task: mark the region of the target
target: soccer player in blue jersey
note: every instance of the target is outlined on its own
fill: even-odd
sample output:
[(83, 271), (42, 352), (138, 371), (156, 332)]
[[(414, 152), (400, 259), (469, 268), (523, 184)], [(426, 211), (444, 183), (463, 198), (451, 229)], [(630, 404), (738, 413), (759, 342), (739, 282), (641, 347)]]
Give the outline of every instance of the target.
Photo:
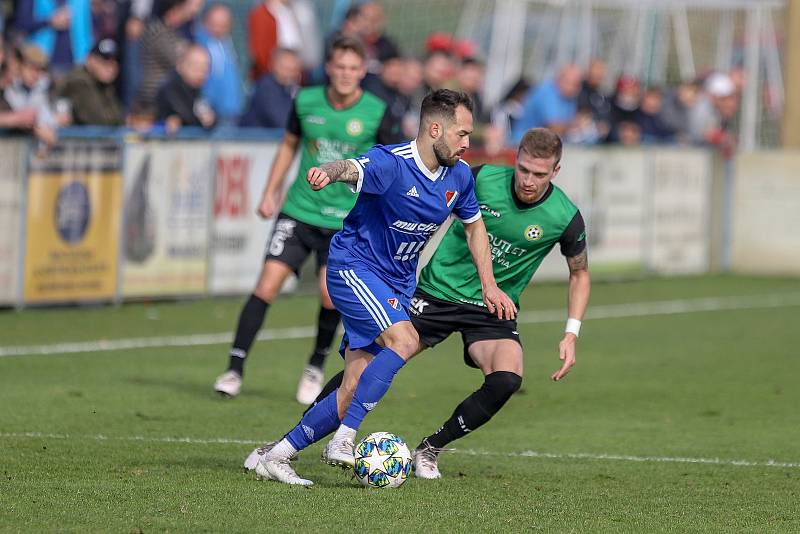
[[(416, 270), (419, 254), (430, 237), (451, 213), (464, 222), (466, 239), (481, 282), (484, 303), (489, 311), (509, 320), (516, 316), (516, 308), (512, 300), (498, 288), (494, 278), (488, 238), (476, 198), (470, 167), (460, 159), (468, 147), (472, 126), (472, 102), (466, 94), (440, 89), (423, 99), (419, 131), (416, 139), (406, 144), (375, 147), (359, 158), (332, 162), (308, 170), (307, 179), (313, 189), (319, 190), (334, 182), (347, 182), (359, 196), (342, 229), (331, 241), (327, 269), (328, 291), (335, 306), (342, 315), (345, 331), (341, 349), (345, 359), (343, 387), (331, 393), (304, 414), (299, 424), (259, 460), (255, 470), (261, 477), (290, 484), (311, 485), (311, 481), (297, 476), (289, 462), (297, 452), (336, 430), (334, 437), (324, 450), (323, 459), (330, 463), (352, 466), (354, 438), (362, 420), (387, 391), (395, 374), (418, 350), (419, 338), (409, 319), (407, 311), (416, 286)], [(354, 391), (351, 399), (346, 391)]]

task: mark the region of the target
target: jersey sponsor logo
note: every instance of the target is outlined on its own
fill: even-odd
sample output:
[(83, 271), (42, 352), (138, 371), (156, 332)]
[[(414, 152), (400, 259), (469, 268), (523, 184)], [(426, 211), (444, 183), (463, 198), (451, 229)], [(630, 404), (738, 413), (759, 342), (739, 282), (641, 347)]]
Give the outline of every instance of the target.
[(446, 191), (445, 194), (446, 204), (449, 209), (453, 204), (458, 195), (458, 191)]
[(493, 262), (505, 268), (510, 268), (512, 257), (523, 257), (527, 251), (521, 247), (517, 247), (508, 241), (495, 236), (491, 233), (487, 232), (489, 238), (491, 250), (490, 250)]
[(524, 234), (525, 238), (529, 241), (537, 241), (543, 236), (543, 232), (542, 228), (538, 225), (530, 225), (525, 229)]
[(480, 206), (480, 210), (484, 211), (493, 216), (493, 217), (500, 218), (502, 217), (501, 213), (493, 209), (487, 205), (485, 204), (481, 204)]
[(399, 308), (399, 303), (398, 299), (394, 298), (388, 298), (387, 301), (388, 303), (393, 309), (398, 310)]
[(431, 234), (439, 228), (439, 225), (434, 223), (408, 222), (409, 221), (396, 220), (392, 225), (392, 229), (402, 232), (416, 235)]
[(323, 125), (327, 122), (326, 121), (325, 117), (313, 115), (309, 115), (305, 120), (310, 124)]
[(412, 188), (405, 194), (408, 196), (419, 198), (419, 195), (417, 191), (416, 186), (412, 186)]
[(421, 315), (424, 311), (425, 307), (429, 306), (430, 303), (418, 297), (414, 297), (411, 301), (411, 306), (409, 311), (414, 315)]
[(363, 132), (364, 128), (363, 122), (360, 119), (354, 118), (347, 122), (346, 126), (346, 130), (349, 135), (354, 136), (358, 136)]

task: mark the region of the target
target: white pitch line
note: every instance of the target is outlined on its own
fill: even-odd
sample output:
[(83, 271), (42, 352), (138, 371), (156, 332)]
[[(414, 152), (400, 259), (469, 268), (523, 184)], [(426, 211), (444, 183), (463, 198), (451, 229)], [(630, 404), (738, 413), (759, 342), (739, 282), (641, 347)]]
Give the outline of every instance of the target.
[[(776, 308), (800, 306), (800, 292), (786, 294), (718, 297), (590, 306), (584, 319), (589, 320), (666, 315), (686, 313)], [(220, 333), (88, 341), (22, 346), (0, 346), (0, 357), (35, 355), (53, 355), (100, 352), (163, 347), (181, 347), (226, 344), (232, 342), (232, 333)], [(257, 339), (262, 341), (312, 338), (315, 334), (315, 328), (311, 326), (262, 330)], [(521, 312), (518, 317), (518, 324), (557, 322), (565, 320), (565, 309)]]
[[(532, 458), (564, 460), (568, 459), (649, 463), (680, 463), (745, 467), (800, 468), (800, 462), (785, 462), (772, 460), (760, 461), (724, 459), (718, 458), (668, 457), (623, 455), (596, 453), (551, 453), (535, 451), (509, 452), (492, 452), (467, 449), (454, 449), (453, 453), (474, 456), (490, 456)], [(226, 438), (155, 437), (141, 436), (72, 435), (34, 432), (24, 432), (22, 433), (0, 433), (0, 438), (26, 438), (72, 440), (115, 441), (204, 445), (230, 444), (243, 445), (259, 445), (263, 441)]]

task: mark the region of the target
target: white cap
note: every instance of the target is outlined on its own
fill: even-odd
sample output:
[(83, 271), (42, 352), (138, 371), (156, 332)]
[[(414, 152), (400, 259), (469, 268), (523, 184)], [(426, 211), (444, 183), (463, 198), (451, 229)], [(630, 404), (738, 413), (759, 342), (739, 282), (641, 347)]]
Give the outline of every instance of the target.
[(726, 74), (718, 72), (715, 72), (706, 79), (705, 85), (705, 89), (712, 97), (726, 97), (735, 93), (736, 89), (734, 84), (730, 77)]

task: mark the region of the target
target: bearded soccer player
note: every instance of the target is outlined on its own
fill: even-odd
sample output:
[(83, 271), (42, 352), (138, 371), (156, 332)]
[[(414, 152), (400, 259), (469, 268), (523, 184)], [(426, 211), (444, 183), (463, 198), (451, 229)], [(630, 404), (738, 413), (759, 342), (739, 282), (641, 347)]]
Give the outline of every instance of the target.
[(376, 143), (398, 142), (399, 125), (393, 123), (384, 103), (377, 97), (361, 89), (359, 85), (366, 73), (364, 49), (359, 40), (343, 37), (333, 43), (325, 68), (331, 82), (327, 85), (302, 89), (295, 98), (284, 137), (273, 162), (257, 213), (265, 218), (273, 217), (282, 202), (284, 178), (298, 150), (302, 152), (298, 177), (290, 188), (276, 221), (263, 268), (255, 289), (241, 311), (229, 357), (228, 369), (215, 381), (214, 390), (229, 397), (236, 397), (241, 389), (245, 360), (270, 306), (289, 275), (297, 272), (312, 252), (316, 255), (321, 305), (318, 315), (316, 342), (308, 364), (304, 370), (297, 391), (297, 401), (309, 405), (322, 390), (323, 376), (322, 368), (340, 320), (340, 314), (334, 307), (328, 294), (325, 277), (330, 240), (341, 227), (344, 218), (355, 203), (355, 197), (345, 184), (336, 184), (319, 193), (311, 191), (305, 179), (307, 170), (326, 162), (353, 157), (366, 151)]
[[(487, 165), (473, 168), (476, 194), (491, 243), (494, 275), (498, 285), (518, 304), (519, 298), (546, 255), (558, 244), (569, 268), (567, 323), (558, 351), (562, 366), (550, 377), (558, 382), (567, 374), (575, 362), (577, 337), (589, 298), (590, 288), (584, 221), (578, 209), (552, 181), (560, 170), (561, 140), (554, 132), (541, 128), (529, 130), (522, 138), (514, 167)], [(520, 387), (523, 373), (523, 353), (516, 321), (499, 318), (486, 309), (481, 299), (481, 287), (464, 240), (464, 225), (456, 221), (446, 233), (436, 251), (421, 273), (417, 289), (411, 302), (410, 319), (419, 335), (420, 351), (436, 345), (455, 332), (461, 332), (464, 348), (464, 360), (467, 365), (480, 369), (485, 376), (482, 386), (462, 401), (437, 431), (422, 440), (414, 452), (415, 475), (422, 478), (441, 478), (437, 455), (448, 444), (487, 423)], [(271, 442), (252, 452), (245, 462), (245, 468), (253, 469), (258, 461), (275, 443)], [(318, 400), (341, 383), (341, 373), (330, 380)], [(348, 384), (343, 384), (339, 395), (344, 396)]]
[(407, 144), (375, 147), (359, 158), (329, 163), (308, 171), (307, 178), (313, 190), (320, 190), (336, 182), (350, 183), (359, 194), (355, 205), (345, 220), (343, 230), (335, 235), (331, 243), (327, 270), (327, 284), (333, 303), (342, 314), (345, 331), (341, 349), (345, 359), (343, 387), (333, 391), (305, 413), (299, 424), (259, 459), (255, 468), (260, 477), (289, 484), (312, 485), (311, 481), (298, 477), (289, 461), (301, 450), (337, 429), (336, 434), (326, 447), (322, 457), (330, 463), (353, 466), (354, 435), (368, 411), (374, 408), (389, 388), (394, 376), (418, 350), (419, 338), (409, 319), (407, 311), (416, 286), (416, 269), (419, 253), (430, 237), (452, 212), (462, 222), (464, 239), (481, 284), (481, 298), (487, 310), (507, 320), (514, 320), (516, 308), (510, 298), (498, 288), (493, 276), (488, 237), (474, 193), (474, 182), (468, 166), (460, 158), (469, 145), (469, 136), (472, 131), (472, 102), (466, 94), (440, 89), (426, 96), (422, 104), (420, 129), (416, 139)]

